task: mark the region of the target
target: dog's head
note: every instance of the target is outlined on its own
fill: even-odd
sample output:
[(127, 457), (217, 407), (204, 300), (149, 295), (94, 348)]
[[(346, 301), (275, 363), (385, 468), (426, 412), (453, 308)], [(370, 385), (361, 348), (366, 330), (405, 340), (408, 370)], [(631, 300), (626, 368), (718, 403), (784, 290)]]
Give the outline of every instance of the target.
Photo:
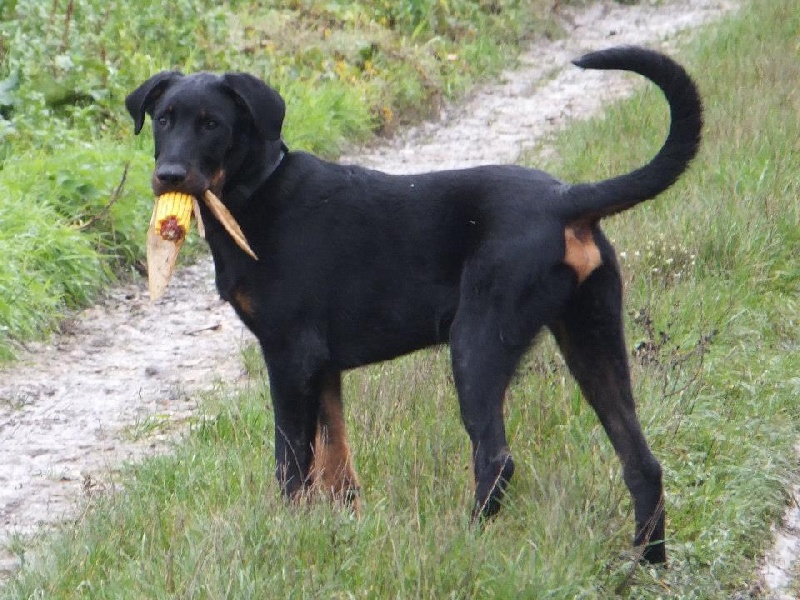
[(281, 131), (285, 110), (284, 101), (277, 92), (255, 77), (242, 73), (229, 73), (222, 75), (203, 73), (184, 75), (175, 71), (165, 71), (154, 76), (143, 83), (126, 98), (126, 106), (134, 121), (136, 135), (142, 130), (146, 113), (152, 117), (156, 162), (152, 180), (153, 191), (157, 196), (167, 192), (180, 192), (199, 197), (208, 189), (221, 196), (226, 181), (234, 179), (238, 185), (248, 184), (248, 178), (258, 182), (266, 165), (273, 164), (281, 149)]

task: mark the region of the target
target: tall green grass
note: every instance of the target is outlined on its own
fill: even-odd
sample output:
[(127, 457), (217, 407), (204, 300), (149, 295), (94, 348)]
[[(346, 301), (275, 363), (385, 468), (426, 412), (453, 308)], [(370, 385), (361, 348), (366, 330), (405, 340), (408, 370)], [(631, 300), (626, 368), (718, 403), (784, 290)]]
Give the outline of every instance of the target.
[[(629, 551), (633, 515), (614, 452), (549, 339), (526, 358), (508, 398), (508, 434), (518, 469), (503, 513), (481, 533), (469, 529), (469, 447), (459, 420), (445, 349), (430, 351), (348, 374), (345, 381), (350, 438), (363, 486), (363, 513), (356, 518), (322, 503), (289, 508), (281, 502), (273, 476), (272, 416), (257, 353), (246, 355), (254, 376), (251, 388), (213, 396), (173, 456), (155, 458), (127, 470), (121, 493), (91, 500), (90, 515), (29, 551), (35, 556), (1, 594), (8, 598), (386, 598), (705, 598), (727, 598), (758, 593), (756, 566), (785, 503), (796, 460), (793, 445), (800, 429), (797, 416), (799, 351), (798, 190), (800, 179), (796, 164), (800, 101), (794, 86), (800, 78), (796, 36), (800, 20), (791, 0), (756, 0), (688, 45), (678, 56), (696, 74), (706, 101), (708, 126), (702, 153), (688, 175), (669, 194), (610, 221), (606, 228), (622, 252), (627, 288), (627, 326), (635, 388), (646, 433), (665, 470), (670, 564), (666, 569), (638, 566)], [(567, 180), (593, 180), (637, 166), (659, 145), (666, 108), (658, 92), (646, 91), (609, 109), (605, 117), (570, 129), (557, 142), (558, 160), (548, 167)]]
[[(101, 290), (142, 257), (141, 240), (142, 216), (150, 211), (145, 161), (115, 144), (97, 143), (89, 147), (76, 147), (71, 152), (45, 156), (28, 155), (6, 160), (0, 173), (0, 254), (4, 257), (0, 267), (0, 361), (11, 358), (18, 342), (39, 338), (69, 312), (93, 302)], [(126, 176), (126, 169), (136, 173), (136, 177)]]

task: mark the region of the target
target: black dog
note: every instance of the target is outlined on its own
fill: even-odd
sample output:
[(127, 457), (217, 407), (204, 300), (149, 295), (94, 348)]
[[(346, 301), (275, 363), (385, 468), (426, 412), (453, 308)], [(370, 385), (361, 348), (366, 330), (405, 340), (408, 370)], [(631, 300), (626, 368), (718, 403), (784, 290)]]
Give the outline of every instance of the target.
[(247, 257), (201, 203), (219, 291), (259, 339), (268, 368), (275, 419), (276, 474), (284, 495), (293, 498), (316, 482), (343, 500), (353, 501), (359, 487), (345, 436), (340, 387), (341, 371), (448, 342), (463, 422), (471, 439), (475, 482), (474, 519), (496, 513), (514, 470), (503, 423), (504, 392), (521, 357), (544, 326), (554, 334), (572, 372), (598, 416), (620, 458), (635, 508), (636, 545), (647, 545), (642, 556), (653, 563), (665, 561), (663, 493), (660, 465), (650, 452), (637, 419), (630, 383), (621, 317), (621, 280), (614, 251), (597, 224), (601, 219), (627, 209), (666, 190), (683, 173), (699, 148), (703, 109), (695, 86), (682, 67), (660, 53), (628, 46), (589, 54), (574, 63), (583, 68), (631, 70), (652, 80), (663, 90), (671, 110), (671, 128), (663, 147), (650, 163), (628, 174), (597, 183), (568, 185), (542, 172), (515, 166), (496, 166), (404, 176), (330, 163), (305, 153), (288, 151), (280, 138), (285, 105), (278, 93), (256, 78), (242, 73), (184, 75), (165, 71), (147, 80), (125, 100), (138, 134), (148, 113), (153, 119), (156, 164), (151, 186), (157, 195), (174, 190), (200, 197), (208, 188), (221, 198), (239, 223), (260, 261)]

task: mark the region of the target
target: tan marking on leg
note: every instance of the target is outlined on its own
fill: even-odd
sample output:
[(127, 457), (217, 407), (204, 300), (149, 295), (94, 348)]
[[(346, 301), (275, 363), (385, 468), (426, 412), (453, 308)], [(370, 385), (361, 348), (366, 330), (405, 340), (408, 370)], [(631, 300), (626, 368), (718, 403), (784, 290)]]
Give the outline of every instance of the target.
[(589, 226), (581, 223), (572, 223), (565, 228), (565, 255), (564, 262), (574, 270), (578, 278), (578, 282), (582, 283), (592, 272), (602, 264), (602, 260), (599, 249), (596, 244)]
[(312, 474), (315, 487), (331, 497), (337, 503), (348, 505), (357, 512), (359, 508), (358, 492), (360, 488), (358, 478), (353, 466), (352, 458), (346, 436), (341, 394), (341, 382), (339, 373), (326, 377), (321, 394), (317, 433), (314, 446), (314, 460), (312, 468)]

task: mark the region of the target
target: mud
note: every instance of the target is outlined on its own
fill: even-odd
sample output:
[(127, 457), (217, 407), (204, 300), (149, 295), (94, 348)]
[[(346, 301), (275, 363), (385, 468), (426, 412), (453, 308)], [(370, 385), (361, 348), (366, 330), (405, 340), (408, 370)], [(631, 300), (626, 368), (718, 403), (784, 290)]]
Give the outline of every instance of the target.
[[(215, 292), (210, 258), (178, 271), (163, 299), (150, 304), (144, 282), (112, 289), (99, 305), (75, 315), (49, 343), (29, 345), (17, 363), (2, 370), (0, 381), (0, 576), (13, 572), (19, 562), (11, 549), (14, 537), (31, 535), (48, 524), (79, 516), (88, 493), (111, 486), (120, 463), (159, 452), (196, 408), (198, 396), (216, 385), (235, 386), (245, 377), (239, 350), (252, 339)], [(568, 62), (584, 52), (618, 44), (644, 44), (667, 49), (686, 31), (736, 8), (733, 0), (669, 0), (655, 3), (646, 1), (630, 6), (605, 1), (579, 10), (559, 9), (567, 37), (559, 41), (535, 44), (522, 56), (518, 68), (507, 72), (498, 83), (478, 90), (464, 102), (444, 108), (439, 119), (418, 126), (378, 146), (351, 152), (341, 160), (398, 173), (516, 161), (524, 151), (539, 147), (569, 120), (593, 115), (614, 98), (631, 92), (641, 79), (576, 69)], [(143, 214), (143, 236), (148, 218)]]

